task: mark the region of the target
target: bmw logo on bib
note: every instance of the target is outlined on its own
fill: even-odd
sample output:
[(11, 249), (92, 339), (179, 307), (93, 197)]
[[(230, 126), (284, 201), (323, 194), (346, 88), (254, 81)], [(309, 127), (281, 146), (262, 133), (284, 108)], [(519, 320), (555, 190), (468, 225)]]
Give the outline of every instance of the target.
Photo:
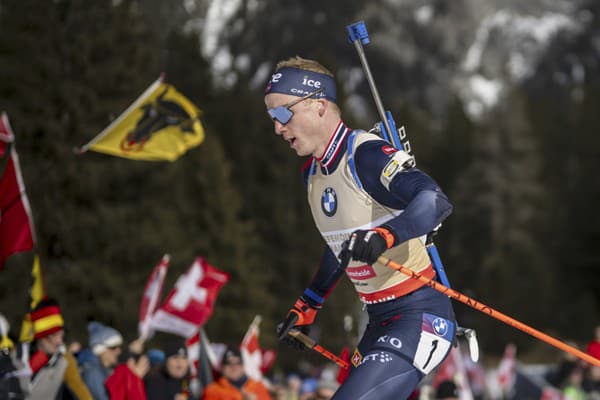
[(442, 318), (436, 318), (432, 323), (433, 328), (436, 335), (441, 336), (445, 336), (448, 331), (448, 321)]
[(323, 211), (326, 216), (331, 217), (336, 213), (337, 209), (337, 198), (334, 188), (328, 187), (322, 192), (321, 202), (321, 206)]

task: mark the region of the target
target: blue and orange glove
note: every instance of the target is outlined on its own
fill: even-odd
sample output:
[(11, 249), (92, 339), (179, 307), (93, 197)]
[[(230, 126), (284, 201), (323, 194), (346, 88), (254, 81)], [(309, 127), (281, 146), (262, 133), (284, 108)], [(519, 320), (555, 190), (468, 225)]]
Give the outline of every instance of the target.
[(384, 227), (375, 227), (377, 228), (366, 230), (358, 230), (353, 232), (348, 240), (343, 245), (343, 250), (339, 257), (343, 260), (349, 258), (357, 261), (361, 261), (371, 265), (375, 263), (379, 257), (388, 249), (395, 245), (396, 239), (393, 233), (388, 229)]
[(305, 350), (305, 345), (288, 334), (290, 330), (295, 329), (307, 335), (309, 334), (310, 328), (314, 321), (317, 313), (321, 307), (321, 305), (309, 301), (304, 296), (300, 296), (288, 313), (285, 320), (277, 325), (277, 333), (280, 341), (289, 345), (298, 350)]

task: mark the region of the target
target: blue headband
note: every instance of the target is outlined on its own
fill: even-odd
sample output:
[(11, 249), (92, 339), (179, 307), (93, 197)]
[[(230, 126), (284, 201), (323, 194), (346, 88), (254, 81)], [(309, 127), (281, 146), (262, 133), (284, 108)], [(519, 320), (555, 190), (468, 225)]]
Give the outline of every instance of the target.
[(271, 93), (280, 93), (294, 96), (301, 97), (320, 89), (324, 90), (314, 96), (317, 98), (324, 98), (335, 103), (336, 101), (336, 88), (334, 80), (331, 76), (316, 72), (290, 67), (283, 67), (275, 72), (268, 83), (265, 91), (265, 95)]

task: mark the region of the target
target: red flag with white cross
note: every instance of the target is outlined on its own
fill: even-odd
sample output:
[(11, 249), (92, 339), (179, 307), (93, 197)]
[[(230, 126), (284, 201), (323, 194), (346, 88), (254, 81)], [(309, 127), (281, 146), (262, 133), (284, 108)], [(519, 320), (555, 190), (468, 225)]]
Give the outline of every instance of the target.
[(146, 284), (140, 306), (138, 330), (141, 337), (148, 338), (152, 336), (152, 330), (150, 327), (152, 317), (159, 303), (162, 291), (163, 284), (168, 270), (170, 259), (169, 255), (165, 254), (159, 263), (153, 270)]
[(197, 257), (187, 272), (179, 277), (173, 289), (161, 307), (157, 310), (152, 319), (150, 326), (154, 330), (172, 333), (183, 337), (189, 338), (197, 333), (199, 327), (203, 325), (210, 317), (219, 291), (224, 284), (228, 282), (229, 275), (211, 265), (201, 257)]
[(247, 376), (259, 381), (263, 379), (263, 373), (267, 372), (270, 369), (274, 362), (276, 357), (276, 352), (269, 350), (265, 350), (261, 349), (258, 339), (259, 339), (260, 331), (259, 326), (262, 319), (260, 315), (257, 315), (251, 323), (244, 337), (240, 346), (240, 349), (243, 360), (244, 368)]

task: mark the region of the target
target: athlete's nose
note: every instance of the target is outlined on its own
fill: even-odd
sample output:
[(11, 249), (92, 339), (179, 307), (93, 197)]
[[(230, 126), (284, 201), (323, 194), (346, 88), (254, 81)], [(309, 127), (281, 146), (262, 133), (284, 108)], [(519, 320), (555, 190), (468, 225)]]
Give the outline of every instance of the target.
[(274, 130), (276, 135), (282, 135), (285, 128), (285, 125), (282, 124), (276, 119), (273, 120), (274, 124)]

